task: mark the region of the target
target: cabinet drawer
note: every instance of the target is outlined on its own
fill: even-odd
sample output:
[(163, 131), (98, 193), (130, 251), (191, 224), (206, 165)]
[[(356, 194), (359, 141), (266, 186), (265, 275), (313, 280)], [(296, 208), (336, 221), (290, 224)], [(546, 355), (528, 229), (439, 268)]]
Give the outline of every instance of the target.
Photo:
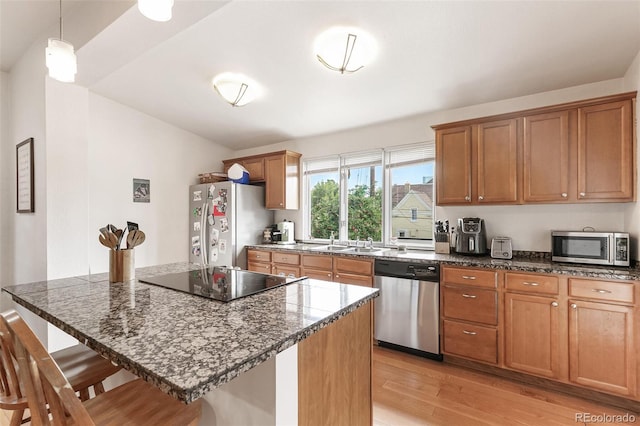
[(348, 284), (359, 285), (368, 287), (372, 287), (373, 283), (373, 279), (371, 276), (354, 274), (344, 273), (335, 273), (334, 276), (334, 281), (339, 283)]
[(591, 299), (612, 301), (629, 303), (633, 304), (635, 302), (634, 297), (634, 283), (618, 282), (593, 280), (575, 279), (569, 279), (569, 295), (572, 297), (587, 298)]
[(248, 268), (246, 268), (250, 271), (271, 274), (271, 265), (268, 263), (264, 263), (248, 261)]
[(334, 257), (333, 259), (334, 269), (334, 273), (343, 272), (367, 275), (371, 276), (373, 273), (373, 260), (365, 260), (342, 257)]
[(445, 320), (443, 324), (444, 342), (444, 352), (448, 354), (457, 355), (482, 361), (494, 364), (497, 364), (497, 331), (495, 328), (466, 324)]
[(492, 325), (497, 325), (497, 291), (480, 289), (468, 287), (449, 287), (445, 286), (443, 292), (443, 307), (444, 317), (476, 322)]
[(275, 263), (294, 265), (300, 265), (300, 255), (295, 253), (272, 252), (272, 261)]
[(559, 288), (558, 278), (554, 276), (537, 275), (531, 274), (507, 273), (505, 283), (506, 289), (509, 290), (543, 294), (558, 294)]
[(312, 279), (316, 279), (328, 281), (332, 281), (333, 275), (331, 271), (329, 270), (310, 269), (305, 267), (302, 271), (302, 275)]
[(249, 249), (247, 252), (247, 258), (248, 262), (271, 262), (271, 253), (272, 252), (259, 250)]
[(488, 270), (466, 269), (452, 268), (447, 267), (443, 268), (442, 283), (469, 285), (484, 287), (496, 288), (497, 284), (497, 272)]
[(292, 275), (295, 277), (299, 277), (301, 276), (299, 267), (295, 266), (282, 265), (278, 264), (279, 265), (273, 265), (272, 269), (272, 273), (275, 275), (283, 275), (287, 276)]
[(310, 267), (316, 269), (321, 269), (332, 270), (332, 257), (327, 255), (308, 255), (306, 254), (302, 256), (302, 266), (306, 267)]

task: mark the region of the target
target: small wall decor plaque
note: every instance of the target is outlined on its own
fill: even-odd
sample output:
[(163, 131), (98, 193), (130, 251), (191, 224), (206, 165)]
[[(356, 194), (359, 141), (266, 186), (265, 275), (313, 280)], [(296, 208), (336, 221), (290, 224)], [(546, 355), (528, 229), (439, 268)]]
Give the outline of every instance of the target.
[(34, 159), (34, 155), (33, 138), (28, 138), (16, 146), (16, 166), (17, 188), (17, 213), (34, 212)]
[(133, 178), (133, 202), (148, 203), (150, 202), (150, 180), (145, 179), (141, 179)]

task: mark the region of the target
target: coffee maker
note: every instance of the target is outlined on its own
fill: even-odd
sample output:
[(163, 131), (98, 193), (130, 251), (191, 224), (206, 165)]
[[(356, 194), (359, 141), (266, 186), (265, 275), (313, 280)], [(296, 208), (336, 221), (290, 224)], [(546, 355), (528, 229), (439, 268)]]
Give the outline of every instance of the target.
[(459, 218), (457, 223), (456, 234), (457, 232), (456, 248), (456, 252), (462, 254), (472, 254), (479, 255), (486, 254), (487, 250), (486, 239), (486, 231), (483, 219), (470, 217), (468, 218)]
[(294, 233), (294, 223), (290, 221), (285, 221), (272, 225), (271, 236), (271, 242), (277, 244), (295, 244)]

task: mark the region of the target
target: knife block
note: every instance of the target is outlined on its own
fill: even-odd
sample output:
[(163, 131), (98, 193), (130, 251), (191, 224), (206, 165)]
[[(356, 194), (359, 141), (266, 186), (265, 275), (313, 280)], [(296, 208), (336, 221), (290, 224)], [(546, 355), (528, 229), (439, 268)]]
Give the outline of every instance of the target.
[(136, 279), (135, 278), (135, 262), (134, 249), (124, 249), (120, 250), (109, 250), (109, 283), (121, 283)]

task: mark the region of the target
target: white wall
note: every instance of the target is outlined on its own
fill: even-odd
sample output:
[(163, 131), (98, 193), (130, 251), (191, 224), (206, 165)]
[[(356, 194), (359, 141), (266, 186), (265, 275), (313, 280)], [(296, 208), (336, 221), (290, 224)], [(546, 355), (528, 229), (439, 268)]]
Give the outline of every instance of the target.
[[(197, 173), (221, 170), (221, 160), (234, 156), (231, 150), (96, 94), (89, 93), (88, 200), (88, 216), (89, 262), (92, 273), (108, 271), (107, 249), (98, 243), (98, 229), (110, 222), (120, 228), (126, 225), (127, 220), (136, 222), (146, 234), (146, 242), (135, 250), (136, 267), (188, 260), (188, 186), (197, 183)], [(133, 203), (132, 198), (132, 178), (150, 179), (151, 203)]]
[[(0, 70), (0, 195), (0, 226), (0, 283), (8, 281), (10, 277), (7, 277), (9, 269), (8, 264), (8, 252), (10, 248), (4, 236), (9, 233), (10, 225), (8, 220), (9, 216), (8, 205), (9, 184), (8, 165), (4, 164), (9, 156), (9, 123), (10, 125), (8, 86), (9, 75)], [(4, 306), (0, 303), (0, 309)]]
[[(631, 255), (633, 259), (637, 259), (640, 252), (640, 203), (634, 203), (628, 204), (625, 210), (625, 229), (635, 237), (634, 243), (631, 248)], [(624, 91), (636, 91), (640, 90), (640, 51), (624, 76)], [(636, 115), (635, 139), (636, 137), (636, 159), (638, 164), (640, 164), (640, 157), (639, 150), (637, 146), (637, 138), (640, 133), (640, 125)]]
[[(241, 156), (286, 149), (303, 153), (303, 159), (373, 148), (379, 148), (434, 140), (435, 134), (430, 126), (438, 124), (567, 102), (623, 92), (627, 90), (622, 78), (590, 84), (462, 108), (431, 113), (331, 134), (288, 141), (264, 147), (242, 150), (234, 154)], [(582, 205), (445, 207), (436, 208), (436, 219), (453, 222), (459, 217), (477, 215), (484, 218), (488, 229), (488, 236), (505, 235), (514, 238), (514, 248), (518, 250), (549, 251), (549, 230), (554, 229), (580, 229), (584, 226), (592, 226), (597, 229), (613, 229), (620, 230), (625, 227), (625, 213), (629, 208), (629, 204), (590, 204)], [(296, 239), (302, 239), (302, 210), (296, 211), (281, 211), (276, 213), (276, 220), (291, 219), (298, 223), (296, 230)]]

